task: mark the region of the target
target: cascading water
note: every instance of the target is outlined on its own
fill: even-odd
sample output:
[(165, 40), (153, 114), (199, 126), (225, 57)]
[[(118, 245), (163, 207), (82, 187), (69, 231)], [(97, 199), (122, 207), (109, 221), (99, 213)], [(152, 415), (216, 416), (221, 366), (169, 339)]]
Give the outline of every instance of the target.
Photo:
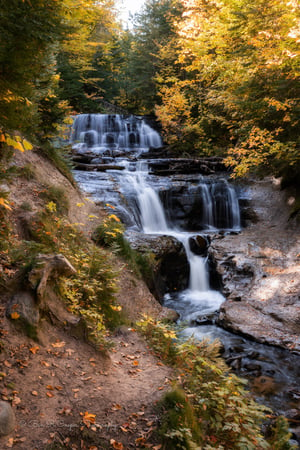
[(190, 321), (197, 318), (200, 315), (205, 315), (213, 313), (218, 310), (221, 304), (226, 299), (218, 292), (210, 290), (209, 285), (208, 271), (206, 265), (206, 258), (197, 255), (191, 251), (189, 241), (193, 233), (181, 232), (167, 225), (167, 221), (162, 203), (156, 190), (147, 184), (142, 173), (136, 173), (135, 176), (130, 174), (130, 184), (135, 188), (141, 216), (142, 231), (147, 234), (163, 234), (175, 237), (182, 243), (185, 249), (190, 270), (189, 282), (188, 289), (178, 294), (173, 295), (169, 294), (165, 295), (164, 303), (168, 306), (180, 312), (181, 319)]
[(135, 148), (142, 150), (147, 150), (150, 148), (158, 148), (162, 146), (162, 142), (158, 133), (146, 124), (144, 120), (131, 115), (107, 114), (82, 114), (75, 117), (72, 128), (71, 139), (73, 146), (76, 150), (85, 152), (88, 149), (92, 149), (93, 153), (100, 155), (109, 149), (110, 151), (123, 149), (128, 150)]
[[(199, 237), (199, 232), (206, 235), (215, 234), (220, 231), (229, 232), (240, 230), (240, 219), (239, 206), (235, 190), (227, 181), (218, 179), (214, 176), (188, 175), (161, 177), (148, 172), (148, 160), (137, 161), (136, 155), (143, 152), (150, 147), (157, 148), (161, 146), (159, 135), (141, 120), (129, 116), (85, 114), (77, 117), (73, 126), (72, 139), (75, 156), (87, 163), (93, 162), (93, 158), (100, 160), (102, 164), (115, 162), (125, 170), (108, 170), (104, 172), (84, 171), (75, 170), (74, 175), (79, 185), (97, 201), (104, 204), (109, 203), (128, 228), (140, 233), (172, 236), (181, 242), (185, 249), (190, 268), (188, 285), (184, 291), (165, 293), (164, 304), (178, 312), (181, 320), (189, 323), (182, 334), (193, 335), (199, 339), (219, 337), (224, 346), (224, 356), (232, 361), (232, 355), (236, 355), (234, 361), (243, 359), (245, 367), (254, 363), (261, 368), (263, 374), (276, 373), (281, 392), (271, 401), (279, 411), (285, 401), (288, 406), (290, 400), (281, 398), (282, 387), (286, 385), (286, 393), (298, 378), (293, 371), (297, 366), (297, 362), (290, 363), (292, 357), (283, 351), (248, 341), (243, 337), (231, 335), (219, 326), (213, 325), (217, 310), (225, 299), (219, 292), (210, 289), (207, 258), (192, 249), (191, 240)], [(282, 370), (277, 369), (279, 365), (283, 365)]]

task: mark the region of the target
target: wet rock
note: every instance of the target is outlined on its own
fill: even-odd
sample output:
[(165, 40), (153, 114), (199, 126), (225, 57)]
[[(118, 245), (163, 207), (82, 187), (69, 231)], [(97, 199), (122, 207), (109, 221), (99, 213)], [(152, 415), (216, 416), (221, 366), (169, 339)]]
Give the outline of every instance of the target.
[(222, 158), (214, 157), (210, 158), (193, 159), (189, 158), (168, 158), (161, 160), (151, 162), (150, 169), (153, 174), (162, 176), (178, 174), (192, 174), (194, 173), (207, 175), (220, 171), (226, 172), (228, 170), (223, 163)]
[(262, 368), (261, 367), (259, 364), (251, 363), (247, 363), (243, 365), (243, 369), (247, 370), (249, 372), (256, 372), (261, 373)]
[(202, 325), (210, 325), (215, 324), (216, 321), (218, 316), (218, 312), (215, 312), (210, 314), (204, 315), (200, 315), (196, 318), (190, 321), (192, 326), (197, 325), (201, 326)]
[(218, 322), (227, 329), (239, 334), (244, 334), (259, 342), (279, 346), (300, 353), (300, 318), (299, 314), (300, 302), (299, 253), (300, 255), (299, 223), (290, 219), (284, 192), (280, 191), (270, 179), (250, 181), (247, 187), (247, 194), (241, 199), (242, 211), (248, 226), (238, 236), (228, 235), (213, 237), (209, 252), (215, 259), (216, 270), (222, 280), (223, 293), (229, 300), (222, 305)]
[(189, 242), (190, 250), (195, 254), (201, 256), (206, 256), (209, 245), (209, 237), (200, 235), (199, 235), (189, 238)]
[(164, 320), (168, 322), (176, 322), (179, 318), (180, 317), (177, 311), (174, 310), (166, 307), (162, 307), (161, 313), (159, 314), (159, 318)]
[[(260, 311), (260, 305), (254, 302), (244, 302), (246, 301), (235, 302), (229, 301), (223, 303), (221, 307), (218, 322), (222, 326), (226, 329), (249, 336), (259, 342), (266, 343), (278, 346), (286, 347), (295, 351), (300, 352), (300, 341), (299, 336), (293, 329), (293, 318), (288, 316), (286, 311), (279, 319), (278, 312), (276, 319), (271, 316), (269, 311), (267, 315), (263, 307)], [(290, 313), (295, 310), (291, 308)], [(277, 309), (279, 308), (277, 304)]]
[(260, 376), (256, 378), (255, 378), (252, 383), (252, 387), (255, 392), (259, 394), (268, 395), (274, 394), (279, 390), (279, 386), (278, 385), (274, 380), (273, 378), (265, 376)]
[(0, 401), (0, 436), (2, 436), (10, 434), (14, 429), (16, 424), (14, 411), (9, 403), (4, 401)]
[(185, 250), (181, 242), (171, 236), (146, 235), (131, 231), (126, 234), (132, 248), (143, 255), (147, 266), (144, 272), (146, 282), (153, 295), (161, 302), (165, 293), (183, 290), (187, 287), (189, 274), (189, 267)]

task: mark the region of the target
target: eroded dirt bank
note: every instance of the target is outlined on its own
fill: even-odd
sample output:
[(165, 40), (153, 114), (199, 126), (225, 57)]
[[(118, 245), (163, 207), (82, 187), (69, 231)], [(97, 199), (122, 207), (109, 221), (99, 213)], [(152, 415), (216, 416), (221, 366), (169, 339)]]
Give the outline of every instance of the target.
[[(15, 328), (13, 322), (6, 317), (7, 302), (13, 293), (3, 289), (0, 294), (0, 395), (5, 404), (11, 404), (16, 418), (15, 426), (9, 435), (0, 437), (0, 448), (28, 449), (65, 448), (120, 448), (139, 447), (148, 442), (157, 422), (155, 404), (170, 386), (171, 370), (154, 357), (144, 340), (131, 326), (144, 313), (157, 317), (167, 313), (149, 292), (142, 280), (138, 279), (125, 263), (116, 259), (116, 267), (119, 271), (119, 290), (116, 298), (126, 314), (128, 325), (120, 327), (110, 337), (113, 347), (108, 351), (103, 351), (71, 332), (63, 321), (51, 321), (43, 317), (39, 324), (39, 337), (38, 341), (29, 338)], [(21, 176), (2, 187), (9, 190), (9, 200), (12, 206), (9, 219), (14, 226), (15, 240), (26, 239), (27, 224), (31, 217), (41, 209), (42, 205), (38, 192), (53, 185), (63, 190), (69, 201), (68, 219), (89, 236), (104, 216), (104, 211), (84, 196), (46, 159), (34, 151), (23, 154), (17, 153), (12, 161), (20, 168), (29, 167), (35, 174), (28, 179)], [(8, 267), (0, 259), (0, 269), (9, 278), (14, 277), (14, 270)]]

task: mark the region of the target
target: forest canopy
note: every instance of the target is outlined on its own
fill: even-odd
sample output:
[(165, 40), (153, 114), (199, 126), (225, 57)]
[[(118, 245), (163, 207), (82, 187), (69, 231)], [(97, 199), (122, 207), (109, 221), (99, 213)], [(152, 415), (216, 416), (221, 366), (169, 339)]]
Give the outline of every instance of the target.
[(24, 133), (33, 141), (49, 140), (56, 134), (61, 121), (72, 112), (105, 112), (105, 102), (119, 106), (131, 113), (156, 115), (162, 126), (165, 142), (170, 145), (175, 155), (197, 156), (218, 154), (224, 156), (236, 175), (243, 176), (253, 171), (287, 177), (292, 181), (297, 179), (300, 171), (299, 141), (300, 93), (299, 73), (300, 9), (297, 0), (146, 0), (140, 13), (136, 14), (131, 28), (122, 28), (117, 15), (118, 3), (113, 0), (9, 0), (0, 0), (0, 104), (1, 112), (0, 125), (2, 141), (16, 131)]

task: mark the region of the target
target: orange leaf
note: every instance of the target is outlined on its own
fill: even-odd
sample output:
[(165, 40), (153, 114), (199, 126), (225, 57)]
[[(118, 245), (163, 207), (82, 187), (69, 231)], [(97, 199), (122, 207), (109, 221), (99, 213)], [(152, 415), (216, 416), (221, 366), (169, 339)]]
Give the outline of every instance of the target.
[(111, 438), (110, 443), (113, 447), (114, 449), (119, 450), (123, 450), (124, 448), (122, 443), (120, 442), (115, 441), (117, 440), (112, 439)]
[(86, 425), (87, 421), (89, 423), (95, 423), (96, 414), (92, 414), (87, 411), (84, 414), (83, 419), (83, 421)]
[(39, 349), (39, 346), (35, 346), (29, 349), (31, 353), (36, 354)]
[(21, 316), (16, 312), (13, 312), (12, 314), (11, 312), (11, 318), (13, 319), (17, 319)]
[(122, 406), (119, 404), (113, 404), (112, 409), (114, 411), (116, 411), (122, 409)]
[(137, 366), (139, 365), (139, 363), (136, 359), (135, 361), (133, 361), (132, 365)]
[(46, 392), (46, 395), (50, 398), (54, 397), (54, 394), (50, 392)]
[(135, 441), (136, 444), (144, 444), (146, 443), (146, 439), (143, 437), (139, 437), (141, 438), (137, 438)]

